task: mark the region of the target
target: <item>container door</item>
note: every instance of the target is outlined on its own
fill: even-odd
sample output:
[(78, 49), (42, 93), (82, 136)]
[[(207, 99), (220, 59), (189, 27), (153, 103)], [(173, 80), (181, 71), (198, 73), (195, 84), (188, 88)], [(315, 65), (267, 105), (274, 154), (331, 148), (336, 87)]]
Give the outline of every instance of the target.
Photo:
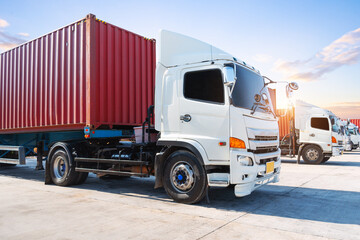
[(305, 134), (304, 138), (306, 138), (306, 142), (317, 144), (321, 146), (324, 151), (331, 151), (331, 144), (332, 144), (331, 140), (332, 134), (331, 127), (331, 123), (329, 118), (325, 116), (321, 115), (311, 115), (309, 118), (307, 125), (308, 129), (309, 130), (304, 133)]
[(179, 137), (181, 138), (194, 140), (200, 143), (205, 150), (209, 160), (229, 160), (229, 101), (226, 93), (221, 69), (207, 66), (207, 67), (188, 69), (182, 72), (179, 90), (179, 114), (178, 118), (180, 122), (180, 130)]

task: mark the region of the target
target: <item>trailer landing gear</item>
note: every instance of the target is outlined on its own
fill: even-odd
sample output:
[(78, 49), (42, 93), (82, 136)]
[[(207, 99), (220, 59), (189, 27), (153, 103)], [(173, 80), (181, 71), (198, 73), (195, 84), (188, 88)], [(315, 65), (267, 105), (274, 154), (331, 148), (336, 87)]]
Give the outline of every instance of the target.
[(43, 157), (43, 142), (39, 142), (37, 146), (37, 165), (35, 169), (36, 170), (44, 170), (43, 163), (42, 165)]

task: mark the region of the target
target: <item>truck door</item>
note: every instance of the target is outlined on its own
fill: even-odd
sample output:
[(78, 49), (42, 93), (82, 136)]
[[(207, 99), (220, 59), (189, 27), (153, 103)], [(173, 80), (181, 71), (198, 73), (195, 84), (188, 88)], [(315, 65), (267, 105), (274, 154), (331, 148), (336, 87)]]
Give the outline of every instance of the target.
[(229, 101), (226, 93), (221, 68), (208, 67), (186, 69), (181, 74), (181, 79), (179, 88), (179, 113), (180, 129), (179, 138), (191, 139), (196, 141), (202, 145), (206, 152), (209, 160), (229, 160)]
[(305, 136), (308, 138), (308, 142), (311, 143), (318, 144), (323, 150), (324, 151), (330, 151), (331, 153), (331, 143), (332, 143), (331, 139), (332, 135), (331, 128), (331, 123), (329, 118), (325, 116), (319, 115), (311, 115), (307, 124), (309, 131), (307, 131), (308, 136)]

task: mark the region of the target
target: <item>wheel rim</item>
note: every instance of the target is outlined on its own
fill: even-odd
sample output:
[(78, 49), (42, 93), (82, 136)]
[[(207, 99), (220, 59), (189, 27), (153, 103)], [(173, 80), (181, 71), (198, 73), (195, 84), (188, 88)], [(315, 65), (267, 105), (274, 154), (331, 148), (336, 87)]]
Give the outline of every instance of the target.
[(315, 149), (309, 149), (306, 154), (307, 158), (311, 161), (315, 161), (317, 160), (319, 156), (319, 152)]
[(194, 173), (192, 168), (188, 163), (184, 162), (180, 162), (173, 167), (171, 171), (171, 182), (174, 188), (181, 193), (185, 193), (190, 191), (193, 187), (195, 182)]
[(61, 179), (65, 177), (66, 168), (66, 164), (63, 158), (64, 157), (58, 156), (54, 161), (53, 167), (53, 171), (56, 178)]

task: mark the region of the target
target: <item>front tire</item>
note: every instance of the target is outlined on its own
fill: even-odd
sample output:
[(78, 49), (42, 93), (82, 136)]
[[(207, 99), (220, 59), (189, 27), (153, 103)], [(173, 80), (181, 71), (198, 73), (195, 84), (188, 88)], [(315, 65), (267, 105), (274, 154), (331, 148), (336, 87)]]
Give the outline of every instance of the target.
[(189, 152), (184, 150), (180, 150), (173, 153), (167, 158), (167, 162), (164, 171), (163, 184), (167, 194), (177, 202), (191, 204), (196, 203), (202, 200), (205, 196), (207, 188), (207, 184), (206, 173), (204, 167), (200, 163), (196, 156)]
[(320, 147), (319, 147), (315, 145), (307, 145), (302, 151), (302, 156), (305, 163), (310, 164), (318, 164), (322, 163), (323, 157), (323, 153)]
[(327, 161), (331, 158), (329, 157), (323, 157), (322, 163), (328, 162)]
[(54, 184), (61, 186), (67, 186), (75, 184), (80, 180), (79, 175), (79, 173), (75, 171), (75, 167), (73, 165), (71, 166), (70, 162), (70, 158), (67, 154), (63, 149), (59, 149), (55, 151), (55, 152), (52, 156), (50, 162), (50, 175), (52, 180)]

